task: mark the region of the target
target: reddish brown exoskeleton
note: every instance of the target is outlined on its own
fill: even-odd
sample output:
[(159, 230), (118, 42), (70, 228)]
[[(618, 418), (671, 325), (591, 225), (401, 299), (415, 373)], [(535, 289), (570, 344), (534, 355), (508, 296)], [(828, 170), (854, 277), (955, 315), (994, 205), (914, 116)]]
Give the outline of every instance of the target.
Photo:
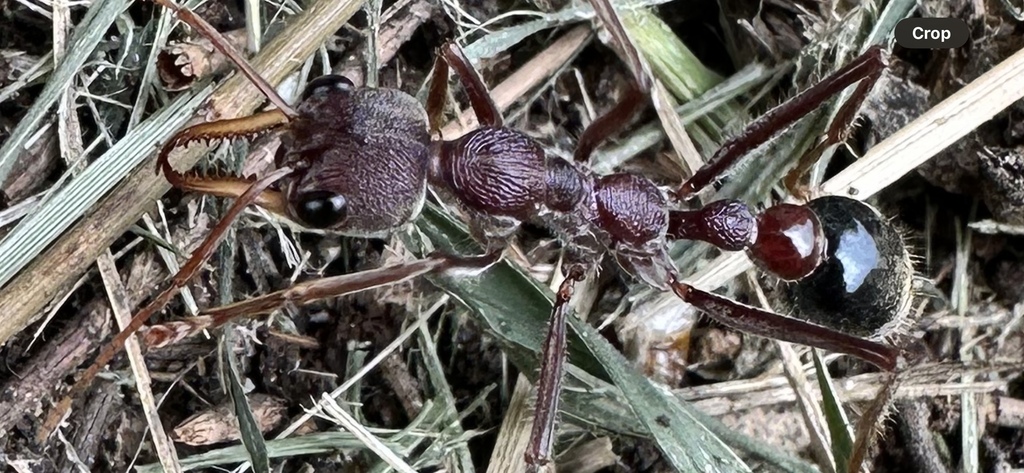
[[(145, 336), (149, 345), (165, 344), (238, 316), (269, 312), (287, 302), (300, 304), (451, 269), (484, 268), (498, 260), (509, 238), (524, 221), (544, 226), (557, 234), (565, 247), (564, 280), (556, 294), (539, 377), (536, 416), (526, 460), (537, 467), (551, 458), (566, 342), (566, 319), (575, 285), (608, 254), (626, 272), (655, 287), (671, 291), (723, 323), (749, 333), (850, 354), (890, 371), (896, 367), (900, 350), (867, 338), (876, 338), (906, 312), (910, 292), (900, 285), (912, 275), (907, 252), (894, 230), (872, 208), (846, 197), (823, 197), (805, 205), (779, 204), (757, 214), (739, 200), (716, 201), (692, 210), (677, 209), (649, 179), (631, 174), (596, 175), (585, 165), (594, 147), (626, 124), (643, 105), (648, 87), (641, 73), (620, 104), (584, 131), (572, 162), (548, 154), (542, 146), (523, 133), (507, 127), (477, 72), (455, 44), (446, 44), (437, 59), (426, 108), (398, 90), (356, 87), (342, 76), (324, 76), (310, 82), (296, 107), (287, 106), (267, 84), (259, 87), (279, 108), (245, 118), (198, 125), (179, 132), (160, 152), (160, 168), (175, 187), (238, 198), (227, 215), (174, 278), (171, 287), (143, 309), (101, 355), (57, 410), (63, 410), (117, 350), (120, 344), (192, 277), (216, 246), (230, 221), (252, 202), (307, 226), (355, 236), (384, 236), (414, 221), (420, 213), (428, 185), (465, 215), (475, 238), (486, 248), (484, 255), (470, 256), (438, 254), (407, 264), (298, 284), (292, 288), (204, 312), (201, 317), (150, 329)], [(811, 323), (748, 306), (683, 283), (666, 252), (668, 240), (697, 239), (729, 251), (745, 250), (760, 267), (788, 282), (784, 291), (796, 312), (806, 314)], [(883, 52), (877, 47), (802, 94), (765, 115), (720, 149), (710, 165), (696, 173), (676, 194), (683, 198), (711, 183), (743, 155), (840, 90), (860, 81), (856, 98), (845, 109), (854, 109), (884, 65)], [(195, 141), (252, 136), (272, 131), (282, 135), (275, 171), (260, 179), (210, 178), (176, 172), (167, 160), (171, 150)], [(447, 93), (449, 68), (455, 68), (481, 126), (456, 140), (436, 139)], [(625, 35), (604, 1), (594, 2), (613, 35)], [(201, 31), (209, 28), (189, 12), (159, 0)], [(238, 58), (238, 66), (258, 85), (261, 80)], [(637, 52), (627, 47), (627, 55), (638, 65)], [(841, 132), (831, 131), (829, 140), (841, 140)]]

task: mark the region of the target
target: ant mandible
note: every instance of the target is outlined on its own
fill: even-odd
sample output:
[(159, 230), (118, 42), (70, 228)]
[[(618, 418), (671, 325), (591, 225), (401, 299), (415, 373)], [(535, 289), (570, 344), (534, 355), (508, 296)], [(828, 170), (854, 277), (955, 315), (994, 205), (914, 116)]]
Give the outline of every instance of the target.
[[(42, 429), (49, 434), (72, 401), (135, 331), (195, 274), (225, 234), (233, 219), (252, 202), (307, 226), (352, 236), (381, 237), (413, 222), (422, 210), (428, 183), (446, 201), (459, 207), (486, 253), (476, 256), (434, 254), (416, 262), (298, 284), (285, 290), (206, 311), (202, 317), (150, 329), (145, 337), (149, 347), (166, 344), (236, 317), (269, 312), (287, 302), (300, 304), (451, 269), (483, 269), (498, 261), (508, 240), (524, 221), (542, 225), (557, 234), (565, 247), (564, 279), (557, 292), (544, 345), (534, 423), (526, 461), (536, 467), (550, 461), (566, 347), (566, 320), (575, 285), (608, 254), (624, 271), (659, 289), (669, 290), (723, 324), (753, 334), (854, 355), (887, 370), (895, 370), (901, 351), (868, 338), (882, 338), (908, 311), (912, 272), (907, 251), (895, 230), (873, 208), (850, 198), (831, 196), (810, 200), (806, 205), (778, 204), (756, 214), (740, 200), (719, 200), (693, 210), (676, 209), (650, 180), (634, 174), (595, 175), (586, 165), (592, 150), (640, 111), (650, 86), (640, 68), (641, 62), (606, 0), (593, 0), (597, 11), (632, 63), (636, 81), (612, 111), (594, 121), (582, 134), (572, 161), (549, 155), (533, 138), (506, 126), (479, 75), (459, 48), (450, 42), (440, 49), (425, 109), (413, 97), (394, 89), (356, 87), (344, 77), (329, 75), (312, 80), (293, 109), (223, 41), (213, 41), (278, 108), (248, 117), (196, 125), (178, 133), (160, 150), (159, 167), (174, 187), (237, 199), (224, 217), (164, 290), (119, 333), (61, 402)], [(882, 49), (874, 48), (818, 84), (761, 117), (722, 148), (674, 194), (685, 199), (720, 177), (741, 157), (844, 88), (861, 83), (827, 134), (826, 144), (841, 141), (855, 110), (885, 66)], [(666, 251), (668, 240), (699, 239), (731, 252), (743, 250), (763, 269), (786, 282), (782, 291), (794, 312), (816, 322), (810, 323), (746, 305), (683, 283)], [(277, 169), (261, 179), (211, 178), (175, 171), (167, 160), (172, 149), (197, 141), (253, 136), (280, 131), (283, 140), (275, 161)], [(451, 66), (456, 71), (482, 126), (455, 140), (438, 139)], [(219, 35), (201, 19), (167, 0), (156, 0), (198, 30), (213, 38)]]

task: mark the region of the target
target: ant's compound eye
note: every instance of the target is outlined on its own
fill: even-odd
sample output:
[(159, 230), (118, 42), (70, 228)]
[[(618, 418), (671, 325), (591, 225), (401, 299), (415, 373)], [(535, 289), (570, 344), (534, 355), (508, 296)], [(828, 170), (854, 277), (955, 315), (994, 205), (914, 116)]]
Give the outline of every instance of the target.
[(321, 229), (330, 227), (339, 223), (347, 216), (347, 202), (343, 196), (327, 191), (311, 191), (301, 195), (295, 214), (306, 224), (311, 227)]
[(348, 78), (338, 75), (325, 75), (316, 78), (308, 83), (302, 95), (302, 100), (305, 100), (314, 94), (319, 95), (326, 94), (334, 90), (345, 92), (351, 91), (355, 86)]

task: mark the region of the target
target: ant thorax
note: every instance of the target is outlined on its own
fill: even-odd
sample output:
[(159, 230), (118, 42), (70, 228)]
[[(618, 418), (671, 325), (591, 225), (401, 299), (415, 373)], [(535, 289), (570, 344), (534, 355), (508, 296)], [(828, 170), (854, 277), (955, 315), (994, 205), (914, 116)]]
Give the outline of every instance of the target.
[(657, 287), (666, 288), (671, 265), (663, 256), (667, 223), (666, 201), (659, 189), (646, 178), (629, 174), (595, 175), (584, 166), (547, 153), (542, 146), (524, 133), (506, 128), (489, 127), (475, 130), (457, 139), (437, 144), (428, 179), (445, 200), (456, 203), (468, 218), (475, 237), (485, 243), (512, 235), (522, 221), (530, 221), (553, 231), (565, 245), (571, 262), (590, 264), (598, 263), (604, 253), (611, 251), (623, 269)]
[(904, 323), (911, 302), (913, 270), (910, 257), (899, 231), (873, 208), (857, 200), (839, 196), (827, 196), (812, 200), (807, 204), (820, 219), (826, 240), (825, 259), (813, 273), (795, 282), (781, 282), (776, 294), (779, 304), (794, 316), (853, 335), (877, 339), (885, 337)]
[(355, 88), (345, 77), (325, 76), (312, 81), (307, 88), (297, 109), (299, 116), (290, 125), (277, 155), (278, 166), (292, 166), (299, 170), (282, 183), (291, 203), (290, 216), (311, 227), (328, 228), (349, 236), (382, 237), (410, 222), (419, 214), (424, 201), (430, 139), (425, 111), (414, 98), (398, 90), (379, 88)]

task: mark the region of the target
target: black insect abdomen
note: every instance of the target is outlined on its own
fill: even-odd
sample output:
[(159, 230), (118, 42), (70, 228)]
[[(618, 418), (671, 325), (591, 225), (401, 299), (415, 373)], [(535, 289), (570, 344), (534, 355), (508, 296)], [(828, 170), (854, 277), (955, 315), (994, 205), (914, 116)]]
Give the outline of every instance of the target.
[(844, 197), (830, 196), (813, 200), (807, 204), (821, 221), (827, 241), (826, 259), (812, 274), (796, 282), (783, 284), (782, 295), (795, 316), (854, 335), (867, 337), (884, 335), (888, 324), (905, 314), (911, 296), (909, 288), (912, 272), (909, 257), (897, 230), (866, 204)]

